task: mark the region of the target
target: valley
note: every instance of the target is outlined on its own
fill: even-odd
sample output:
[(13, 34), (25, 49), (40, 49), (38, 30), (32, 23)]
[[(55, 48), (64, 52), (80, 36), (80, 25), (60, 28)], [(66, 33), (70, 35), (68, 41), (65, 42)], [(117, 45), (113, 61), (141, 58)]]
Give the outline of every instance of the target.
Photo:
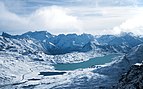
[[(0, 73), (0, 89), (16, 89), (14, 88), (22, 89), (32, 88), (33, 89), (43, 89), (47, 88), (51, 89), (76, 88), (78, 87), (83, 88), (87, 88), (91, 89), (98, 88), (114, 89), (118, 87), (118, 80), (120, 80), (121, 76), (129, 70), (131, 66), (137, 63), (141, 63), (143, 58), (142, 53), (143, 51), (142, 38), (131, 34), (125, 33), (124, 35), (116, 36), (112, 37), (112, 39), (108, 39), (112, 36), (101, 36), (99, 37), (87, 34), (81, 35), (72, 34), (68, 35), (51, 36), (52, 38), (48, 36), (44, 36), (48, 32), (34, 32), (31, 34), (43, 34), (43, 38), (36, 38), (26, 33), (22, 35), (11, 35), (4, 32), (0, 37), (0, 68), (1, 66)], [(132, 38), (132, 40), (136, 45), (132, 45), (131, 39), (128, 43), (128, 39)], [(79, 40), (80, 39), (84, 39), (84, 38), (88, 40)], [(68, 43), (67, 41), (68, 40), (72, 42)], [(107, 40), (105, 42), (103, 38)], [(63, 51), (65, 52), (60, 52), (59, 50)], [(62, 40), (66, 38), (67, 40)], [(101, 40), (98, 39), (103, 39)]]

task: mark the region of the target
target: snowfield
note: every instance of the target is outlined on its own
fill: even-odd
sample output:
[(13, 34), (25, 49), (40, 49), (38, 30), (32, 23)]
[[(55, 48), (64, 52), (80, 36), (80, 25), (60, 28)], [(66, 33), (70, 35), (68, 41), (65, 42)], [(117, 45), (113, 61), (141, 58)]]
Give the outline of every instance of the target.
[[(28, 56), (23, 56), (20, 54), (13, 53), (9, 52), (4, 52), (6, 53), (1, 52), (0, 55), (0, 59), (1, 71), (0, 69), (1, 77), (1, 83), (0, 87), (4, 89), (7, 88), (13, 88), (34, 87), (35, 89), (42, 88), (40, 89), (53, 88), (57, 88), (70, 87), (68, 88), (74, 87), (72, 88), (78, 87), (82, 87), (84, 83), (88, 82), (89, 84), (91, 81), (92, 80), (101, 81), (101, 83), (108, 80), (108, 76), (107, 76), (103, 74), (95, 73), (92, 71), (94, 71), (99, 68), (101, 68), (107, 66), (107, 65), (104, 65), (98, 66), (94, 68), (79, 69), (72, 71), (65, 71), (66, 73), (62, 75), (46, 76), (39, 75), (40, 72), (54, 72), (58, 70), (54, 70), (54, 67), (50, 65), (52, 64), (45, 62), (47, 61), (35, 61), (31, 60)], [(31, 79), (39, 79), (37, 80), (29, 80)], [(112, 64), (113, 63), (109, 64), (108, 63), (108, 66)], [(98, 82), (94, 82), (95, 84)], [(84, 85), (84, 87), (88, 87), (86, 86)], [(93, 86), (96, 87), (98, 86)]]
[[(8, 52), (4, 52), (6, 53), (1, 52), (0, 55), (0, 63), (1, 67), (0, 72), (1, 73), (0, 76), (1, 77), (0, 82), (1, 80), (0, 88), (12, 88), (10, 87), (16, 88), (20, 88), (33, 85), (33, 86), (36, 85), (35, 89), (36, 88), (38, 89), (40, 86), (44, 89), (44, 87), (49, 88), (55, 87), (61, 84), (65, 84), (66, 83), (70, 84), (72, 83), (74, 79), (78, 78), (82, 78), (87, 77), (89, 79), (94, 75), (98, 76), (97, 77), (101, 76), (101, 75), (94, 73), (93, 73), (90, 71), (94, 69), (81, 69), (73, 71), (65, 71), (68, 72), (63, 75), (48, 76), (44, 76), (38, 74), (43, 71), (52, 72), (56, 71), (53, 66), (52, 66), (45, 61), (34, 61), (30, 59), (30, 58), (26, 56), (22, 56), (19, 54)], [(30, 80), (28, 79), (40, 79), (38, 80)]]

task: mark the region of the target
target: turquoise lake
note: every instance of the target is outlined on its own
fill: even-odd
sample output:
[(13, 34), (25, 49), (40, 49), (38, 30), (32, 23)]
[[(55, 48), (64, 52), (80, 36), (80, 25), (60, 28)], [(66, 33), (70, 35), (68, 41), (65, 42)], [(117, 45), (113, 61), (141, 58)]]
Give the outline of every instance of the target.
[(92, 58), (86, 61), (78, 63), (73, 63), (69, 64), (71, 63), (63, 64), (55, 64), (54, 66), (56, 71), (57, 70), (73, 70), (81, 68), (87, 68), (91, 67), (95, 65), (102, 65), (106, 63), (112, 62), (113, 61), (115, 57), (122, 55), (120, 54), (111, 54), (107, 55), (104, 55), (106, 56)]

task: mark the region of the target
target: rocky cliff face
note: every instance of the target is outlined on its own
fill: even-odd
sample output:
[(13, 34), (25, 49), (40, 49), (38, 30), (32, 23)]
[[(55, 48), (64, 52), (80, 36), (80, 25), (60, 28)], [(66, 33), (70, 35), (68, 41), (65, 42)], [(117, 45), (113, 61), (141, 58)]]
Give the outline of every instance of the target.
[(143, 45), (141, 45), (143, 44), (139, 45), (133, 48), (129, 54), (124, 59), (128, 60), (128, 62), (130, 66), (129, 70), (125, 73), (123, 74), (122, 75), (122, 76), (119, 80), (119, 84), (118, 82), (117, 87), (119, 89), (143, 89), (143, 62), (142, 64), (143, 60), (143, 54), (142, 56), (143, 52)]
[(143, 64), (138, 64), (140, 65), (133, 65), (128, 72), (124, 75), (122, 77), (119, 81), (118, 88), (119, 89), (143, 89)]

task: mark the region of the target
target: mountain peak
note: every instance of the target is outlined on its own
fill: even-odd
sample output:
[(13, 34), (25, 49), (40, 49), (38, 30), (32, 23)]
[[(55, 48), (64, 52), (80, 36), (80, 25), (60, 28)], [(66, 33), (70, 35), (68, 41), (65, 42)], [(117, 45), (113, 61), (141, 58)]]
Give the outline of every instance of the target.
[(32, 38), (37, 40), (42, 41), (48, 38), (53, 37), (53, 35), (46, 31), (38, 31), (32, 32), (30, 31), (25, 33), (19, 36), (22, 38)]
[(2, 36), (5, 37), (9, 38), (13, 36), (7, 33), (3, 32), (2, 31)]
[(121, 36), (133, 36), (135, 35), (131, 32), (122, 32), (118, 35)]

